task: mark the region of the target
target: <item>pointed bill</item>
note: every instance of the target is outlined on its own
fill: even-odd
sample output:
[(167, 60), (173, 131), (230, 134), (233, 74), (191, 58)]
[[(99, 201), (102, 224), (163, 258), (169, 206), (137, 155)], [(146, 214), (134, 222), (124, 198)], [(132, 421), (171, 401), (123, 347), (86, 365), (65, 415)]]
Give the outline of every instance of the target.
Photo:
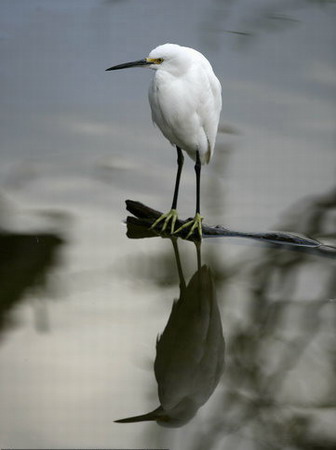
[(132, 67), (143, 66), (147, 66), (152, 64), (152, 61), (148, 60), (150, 59), (144, 58), (146, 59), (142, 59), (135, 61), (133, 61), (125, 63), (110, 67), (111, 68), (106, 69), (106, 71), (110, 71), (123, 69)]

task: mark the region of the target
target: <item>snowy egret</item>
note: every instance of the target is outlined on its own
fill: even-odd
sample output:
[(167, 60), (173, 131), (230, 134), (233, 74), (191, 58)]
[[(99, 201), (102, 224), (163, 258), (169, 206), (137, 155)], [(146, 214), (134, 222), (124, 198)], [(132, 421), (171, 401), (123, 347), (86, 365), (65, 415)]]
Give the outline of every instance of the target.
[[(155, 71), (149, 90), (149, 101), (152, 113), (152, 119), (172, 145), (176, 146), (178, 167), (171, 210), (157, 219), (151, 227), (155, 228), (160, 222), (164, 221), (162, 230), (163, 232), (171, 222), (170, 229), (172, 234), (190, 226), (189, 237), (197, 230), (201, 239), (202, 235), (202, 222), (203, 218), (200, 214), (200, 181), (201, 165), (209, 162), (213, 154), (221, 107), (221, 85), (214, 73), (211, 64), (201, 53), (193, 49), (174, 44), (163, 44), (152, 50), (147, 58), (110, 67), (107, 71), (115, 70), (138, 66), (147, 66)], [(186, 223), (175, 232), (175, 225), (177, 218), (177, 202), (181, 175), (184, 159), (182, 149), (195, 161), (196, 183), (196, 211), (194, 219)]]

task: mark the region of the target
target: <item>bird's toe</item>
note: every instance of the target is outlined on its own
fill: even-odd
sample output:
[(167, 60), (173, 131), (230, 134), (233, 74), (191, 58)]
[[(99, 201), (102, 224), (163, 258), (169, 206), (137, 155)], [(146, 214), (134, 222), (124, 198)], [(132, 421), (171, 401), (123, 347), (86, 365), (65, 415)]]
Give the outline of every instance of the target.
[(171, 222), (170, 229), (170, 233), (173, 234), (174, 232), (175, 224), (177, 220), (178, 216), (176, 210), (172, 209), (167, 213), (163, 214), (151, 225), (150, 229), (155, 229), (163, 220), (163, 226), (162, 224), (161, 232), (165, 232), (168, 226), (169, 222)]
[(184, 224), (173, 233), (176, 234), (185, 229), (186, 229), (190, 228), (188, 233), (185, 239), (189, 239), (194, 233), (196, 229), (198, 231), (197, 235), (199, 239), (202, 239), (202, 225), (203, 217), (198, 213), (196, 213), (195, 217), (191, 220), (189, 221)]

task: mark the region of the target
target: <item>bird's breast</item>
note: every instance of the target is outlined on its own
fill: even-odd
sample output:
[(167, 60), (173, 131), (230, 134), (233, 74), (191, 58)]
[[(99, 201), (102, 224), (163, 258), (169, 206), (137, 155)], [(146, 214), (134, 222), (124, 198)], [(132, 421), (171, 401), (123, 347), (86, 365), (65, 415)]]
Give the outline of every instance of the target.
[(189, 153), (196, 153), (196, 150), (200, 149), (199, 134), (201, 127), (201, 123), (198, 111), (199, 98), (190, 85), (187, 79), (166, 74), (161, 74), (157, 71), (150, 87), (149, 94), (149, 100), (152, 112), (152, 117), (153, 121), (160, 129), (163, 134), (173, 145), (177, 145)]

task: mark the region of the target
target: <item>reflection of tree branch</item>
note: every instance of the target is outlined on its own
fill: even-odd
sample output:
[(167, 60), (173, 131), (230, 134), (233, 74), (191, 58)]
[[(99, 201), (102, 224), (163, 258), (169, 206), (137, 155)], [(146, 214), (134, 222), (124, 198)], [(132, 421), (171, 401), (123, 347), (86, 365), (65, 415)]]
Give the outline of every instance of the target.
[(46, 282), (47, 275), (51, 268), (55, 265), (59, 248), (64, 242), (59, 236), (53, 234), (43, 233), (27, 234), (1, 233), (0, 239), (0, 329), (9, 323), (8, 314), (17, 304), (26, 292), (33, 287), (44, 286)]
[[(252, 3), (253, 9), (249, 15), (248, 4), (243, 9), (240, 5), (244, 2), (237, 0), (213, 0), (212, 6), (209, 10), (209, 14), (202, 25), (202, 27), (206, 32), (204, 37), (209, 45), (213, 47), (217, 45), (222, 32), (234, 35), (238, 40), (240, 46), (250, 43), (259, 34), (263, 32), (273, 32), (285, 30), (289, 27), (300, 23), (300, 20), (293, 16), (293, 13), (304, 8), (317, 6), (324, 7), (335, 5), (335, 0), (295, 0), (280, 0), (271, 4), (261, 4), (259, 7)], [(239, 15), (237, 25), (231, 24), (235, 19), (236, 12), (237, 10)]]
[[(335, 448), (335, 442), (316, 427), (315, 420), (323, 422), (322, 414), (335, 411), (335, 403), (328, 393), (336, 392), (331, 370), (335, 360), (335, 352), (326, 334), (326, 320), (333, 320), (335, 316), (334, 302), (336, 281), (335, 268), (328, 258), (315, 258), (311, 253), (281, 249), (263, 247), (250, 252), (251, 256), (226, 269), (222, 284), (229, 278), (232, 285), (243, 280), (246, 289), (242, 299), (245, 311), (243, 324), (237, 326), (228, 337), (227, 365), (221, 406), (212, 419), (206, 434), (197, 435), (194, 448), (217, 448), (218, 442), (223, 441), (226, 448), (242, 449), (248, 445), (252, 448), (269, 449), (292, 448), (298, 450)], [(336, 235), (333, 225), (336, 202), (336, 190), (308, 199), (296, 205), (284, 219), (280, 228), (329, 239), (334, 242)], [(321, 372), (321, 381), (324, 390), (314, 392), (314, 385), (304, 369), (305, 363), (311, 359), (310, 352), (316, 342), (324, 342), (319, 351), (318, 358), (322, 358), (327, 373)], [(307, 289), (303, 289), (303, 295), (298, 295), (302, 290), (302, 275), (308, 276), (307, 267), (316, 267), (317, 273), (321, 275), (320, 283), (322, 292), (318, 292), (318, 298), (309, 300), (305, 297)], [(291, 380), (308, 384), (308, 397), (303, 396), (287, 383)], [(286, 328), (290, 319), (289, 336)], [(326, 335), (327, 341), (317, 340)], [(313, 294), (308, 291), (309, 299)]]
[[(286, 30), (295, 25), (302, 22), (294, 16), (295, 12), (303, 9), (317, 6), (326, 8), (335, 5), (335, 0), (295, 0), (279, 0), (270, 4), (262, 4), (258, 6), (251, 2), (252, 7), (249, 11), (248, 4), (242, 6), (243, 2), (238, 0), (213, 0), (212, 4), (207, 16), (202, 23), (203, 37), (210, 47), (217, 47), (222, 33), (234, 35), (240, 47), (250, 44), (255, 38), (263, 32), (267, 33)], [(238, 17), (237, 25), (234, 23), (237, 13)]]

